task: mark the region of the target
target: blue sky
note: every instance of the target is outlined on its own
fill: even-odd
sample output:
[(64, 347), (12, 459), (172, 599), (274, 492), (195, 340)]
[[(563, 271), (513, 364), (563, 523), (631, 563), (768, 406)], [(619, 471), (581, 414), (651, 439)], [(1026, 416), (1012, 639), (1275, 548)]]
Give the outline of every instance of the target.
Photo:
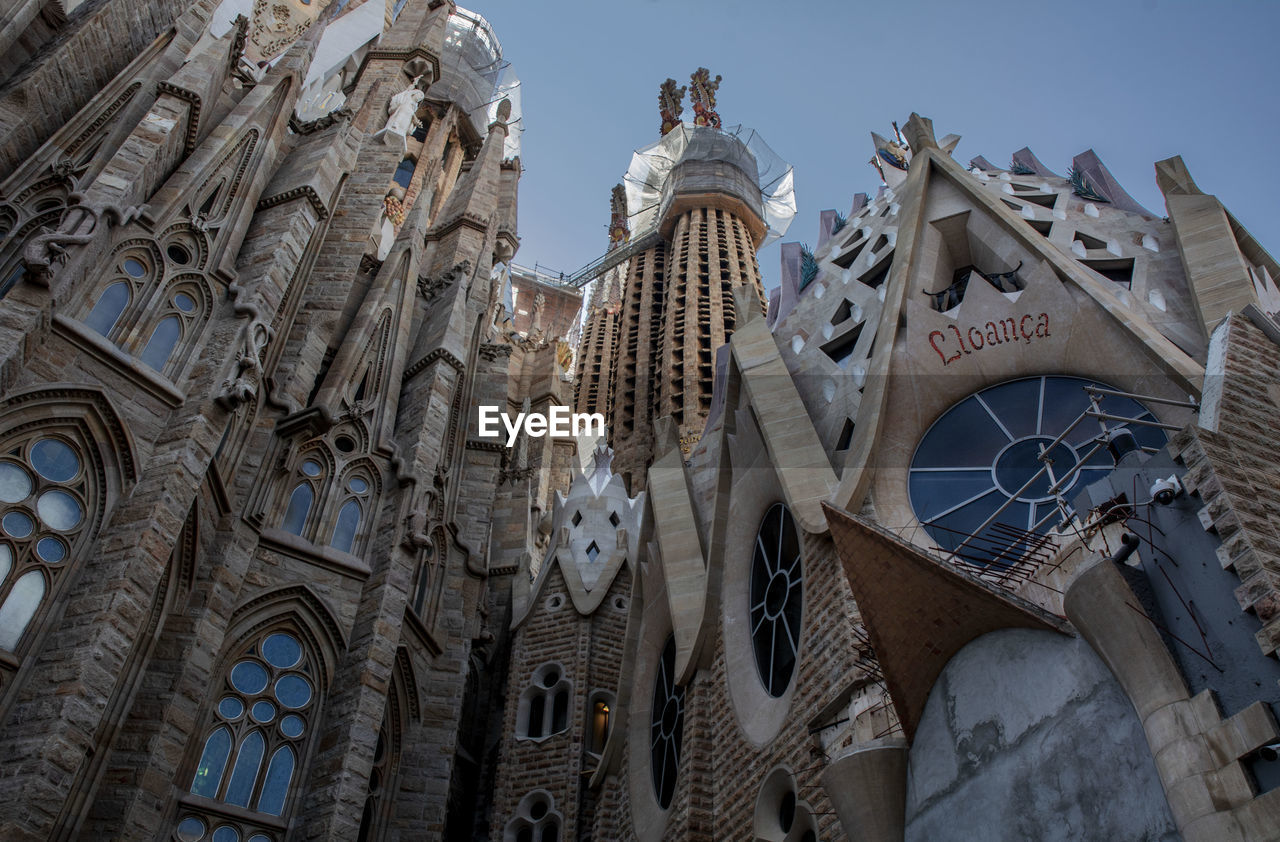
[[(470, 7), (490, 20), (523, 84), (524, 135), (519, 224), (522, 244), (515, 262), (572, 272), (606, 250), (609, 190), (622, 177), (634, 149), (658, 139), (657, 86), (670, 75), (682, 85), (700, 64), (723, 77), (717, 103), (724, 122), (756, 128), (776, 152), (794, 165), (799, 214), (785, 239), (816, 243), (818, 214), (825, 207), (848, 211), (854, 192), (874, 193), (879, 181), (870, 165), (872, 129), (887, 135), (913, 111), (932, 118), (938, 137), (954, 132), (964, 137), (954, 155), (963, 163), (980, 153), (1001, 167), (1025, 144), (1061, 175), (1074, 155), (1092, 147), (1133, 198), (1160, 215), (1165, 210), (1154, 180), (1153, 162), (1180, 153), (1203, 191), (1216, 194), (1273, 255), (1280, 254), (1280, 93), (1274, 39), (1280, 28), (1280, 1), (1250, 0), (1210, 3), (1131, 0), (1059, 2), (722, 2), (718, 0), (566, 1), (480, 0)], [(776, 243), (759, 254), (767, 287), (777, 283), (779, 257)]]

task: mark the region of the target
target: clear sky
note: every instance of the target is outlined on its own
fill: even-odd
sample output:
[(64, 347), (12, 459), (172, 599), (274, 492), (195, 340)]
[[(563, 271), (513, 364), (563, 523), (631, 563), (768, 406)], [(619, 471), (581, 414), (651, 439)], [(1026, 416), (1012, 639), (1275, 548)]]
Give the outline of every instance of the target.
[[(953, 156), (964, 164), (979, 153), (998, 166), (1007, 166), (1012, 152), (1026, 145), (1051, 169), (1064, 176), (1073, 156), (1092, 147), (1133, 198), (1161, 216), (1165, 210), (1154, 180), (1153, 162), (1180, 153), (1203, 191), (1215, 194), (1273, 255), (1280, 255), (1280, 89), (1275, 40), (1280, 30), (1280, 0), (1052, 2), (777, 2), (706, 0), (474, 0), (462, 3), (488, 18), (522, 82), (524, 121), (518, 263), (572, 272), (606, 250), (609, 190), (623, 175), (634, 149), (658, 139), (657, 88), (668, 75), (683, 85), (699, 65), (723, 77), (717, 100), (723, 122), (756, 128), (778, 154), (794, 164), (798, 215), (785, 239), (816, 243), (819, 211), (830, 207), (848, 212), (854, 192), (874, 193), (880, 182), (869, 161), (872, 129), (886, 136), (913, 111), (933, 119), (937, 137), (955, 132), (963, 138)], [(759, 254), (767, 287), (777, 284), (778, 244)]]

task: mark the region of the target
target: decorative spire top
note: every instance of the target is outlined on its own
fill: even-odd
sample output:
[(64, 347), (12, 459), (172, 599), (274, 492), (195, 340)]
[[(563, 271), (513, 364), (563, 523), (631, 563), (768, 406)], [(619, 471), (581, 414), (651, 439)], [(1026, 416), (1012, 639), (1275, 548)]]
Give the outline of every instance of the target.
[(599, 441), (593, 453), (593, 469), (591, 474), (588, 478), (588, 483), (594, 495), (598, 497), (608, 484), (613, 475), (611, 468), (611, 462), (614, 454), (604, 441)]
[(623, 185), (619, 183), (612, 188), (610, 204), (611, 208), (611, 220), (609, 228), (610, 249), (614, 248), (628, 241), (630, 237), (630, 232), (628, 220), (626, 196)]
[(708, 126), (716, 128), (721, 128), (720, 115), (715, 111), (716, 101), (716, 93), (722, 78), (719, 74), (712, 80), (708, 69), (700, 67), (691, 76), (692, 87), (691, 100), (695, 116), (694, 122), (696, 126)]
[(661, 136), (664, 136), (681, 123), (683, 111), (683, 101), (687, 88), (683, 86), (677, 87), (675, 79), (667, 78), (660, 87), (659, 97), (660, 115), (662, 120), (661, 129)]

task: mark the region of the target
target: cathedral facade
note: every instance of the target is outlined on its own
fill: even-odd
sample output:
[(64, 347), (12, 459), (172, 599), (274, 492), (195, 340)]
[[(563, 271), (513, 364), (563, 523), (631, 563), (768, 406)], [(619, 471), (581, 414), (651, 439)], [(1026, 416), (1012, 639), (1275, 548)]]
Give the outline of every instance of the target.
[[(246, 0), (18, 1), (0, 22), (0, 497), (0, 838), (266, 842), (290, 840), (600, 840), (1275, 839), (1280, 831), (1280, 628), (1279, 265), (1176, 158), (1156, 163), (1163, 213), (1134, 202), (1091, 151), (1058, 174), (1023, 148), (1004, 166), (952, 158), (958, 140), (917, 115), (871, 145), (880, 192), (821, 215), (817, 247), (784, 244), (782, 286), (766, 299), (755, 254), (796, 215), (790, 168), (753, 130), (723, 126), (709, 70), (660, 86), (660, 131), (611, 195), (608, 252), (571, 279), (516, 267), (520, 93), (492, 26), (449, 0), (250, 3)], [(487, 438), (477, 424), (479, 406), (540, 416), (566, 406), (607, 418), (608, 436)]]

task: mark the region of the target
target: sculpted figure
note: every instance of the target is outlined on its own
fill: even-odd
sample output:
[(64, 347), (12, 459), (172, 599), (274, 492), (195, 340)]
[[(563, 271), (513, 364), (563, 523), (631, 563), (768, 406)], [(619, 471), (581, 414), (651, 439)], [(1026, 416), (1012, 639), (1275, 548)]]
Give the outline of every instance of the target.
[(410, 87), (392, 97), (388, 105), (389, 117), (384, 130), (386, 142), (390, 143), (392, 138), (404, 140), (414, 127), (416, 113), (426, 94), (418, 86), (422, 75), (414, 78)]

